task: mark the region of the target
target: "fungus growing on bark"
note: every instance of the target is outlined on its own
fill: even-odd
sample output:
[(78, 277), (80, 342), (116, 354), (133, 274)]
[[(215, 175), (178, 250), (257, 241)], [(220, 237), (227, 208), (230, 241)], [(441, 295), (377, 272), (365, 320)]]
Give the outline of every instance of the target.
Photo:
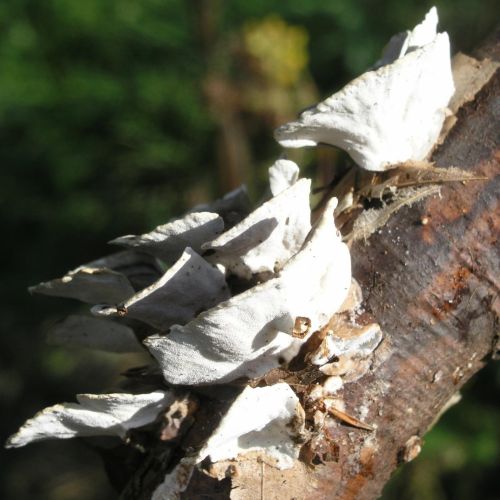
[(292, 161), (284, 159), (278, 159), (269, 169), (269, 177), (270, 189), (273, 196), (277, 196), (278, 194), (296, 183), (299, 177), (299, 167)]
[(88, 264), (77, 268), (68, 272), (64, 277), (45, 282), (29, 288), (30, 292), (46, 295), (77, 299), (83, 302), (92, 303), (101, 301), (118, 302), (124, 300), (134, 293), (134, 289), (125, 275), (121, 273), (105, 267), (98, 267)]
[(361, 168), (373, 171), (383, 171), (408, 161), (424, 159), (436, 143), (446, 115), (447, 106), (454, 92), (454, 86), (451, 69), (449, 40), (447, 33), (436, 34), (437, 12), (433, 7), (422, 24), (411, 32), (392, 40), (382, 58), (379, 68), (365, 73), (348, 84), (338, 92), (300, 115), (298, 120), (279, 127), (275, 133), (276, 140), (284, 147), (291, 148), (316, 145), (322, 143), (336, 146), (346, 151)]
[(152, 495), (153, 500), (177, 499), (179, 494), (185, 491), (195, 467), (208, 457), (212, 463), (223, 462), (239, 458), (244, 459), (246, 454), (250, 460), (256, 457), (280, 469), (290, 469), (299, 456), (300, 444), (304, 430), (304, 412), (297, 397), (288, 384), (280, 383), (272, 386), (258, 388), (246, 387), (235, 400), (201, 449), (193, 456), (184, 457), (157, 488)]
[(304, 340), (292, 336), (296, 317), (308, 317), (311, 322), (310, 332), (314, 332), (324, 326), (343, 303), (351, 283), (350, 254), (336, 230), (333, 217), (336, 199), (332, 199), (300, 251), (288, 262), (277, 276), (238, 295), (201, 314), (185, 326), (173, 325), (168, 336), (150, 336), (143, 342), (159, 362), (165, 378), (169, 383), (193, 385), (228, 382), (240, 377), (257, 377), (295, 356)]
[(199, 311), (215, 305), (222, 300), (229, 298), (229, 291), (223, 273), (217, 268), (206, 261), (188, 246), (174, 265), (167, 270), (161, 278), (151, 285), (131, 297), (123, 303), (117, 306), (99, 305), (92, 308), (92, 313), (99, 316), (126, 317), (135, 319), (152, 326), (158, 330), (165, 331), (172, 325), (185, 323), (194, 317)]
[(272, 273), (281, 268), (300, 248), (310, 229), (310, 213), (309, 202), (310, 180), (302, 179), (286, 187), (286, 182), (283, 176), (275, 175), (270, 186), (276, 190), (277, 194), (248, 215), (245, 219), (212, 241), (203, 245), (203, 250), (212, 252), (208, 260), (224, 265), (228, 271), (243, 278), (250, 279), (256, 273)]
[(64, 403), (46, 408), (38, 413), (31, 419), (27, 420), (17, 433), (11, 436), (5, 445), (8, 447), (20, 447), (32, 442), (48, 439), (66, 439), (75, 437), (113, 435), (124, 438), (128, 430), (146, 425), (154, 421), (157, 417), (160, 411), (166, 408), (173, 402), (174, 398), (171, 392), (161, 391), (155, 391), (148, 394), (128, 394), (124, 393), (95, 395), (91, 394), (81, 394), (76, 396), (78, 403)]
[(199, 252), (202, 244), (207, 241), (215, 237), (223, 231), (224, 225), (223, 219), (215, 213), (207, 212), (194, 212), (188, 214), (183, 217), (159, 226), (151, 232), (141, 235), (127, 235), (114, 239), (109, 243), (130, 247), (159, 258), (168, 263), (172, 262), (178, 259), (187, 246)]
[(232, 459), (250, 453), (260, 455), (281, 469), (290, 468), (298, 457), (299, 452), (298, 439), (303, 431), (304, 419), (302, 408), (297, 397), (288, 384), (280, 383), (271, 386), (254, 388), (246, 387), (233, 403), (203, 447), (197, 454), (196, 462), (199, 463), (207, 457), (213, 462)]
[(29, 288), (30, 293), (34, 293), (51, 296), (76, 299), (86, 303), (95, 304), (101, 302), (120, 302), (125, 300), (137, 290), (149, 285), (161, 275), (161, 269), (156, 259), (146, 254), (129, 250), (115, 253), (80, 266), (60, 278), (38, 284)]
[[(34, 292), (71, 297), (95, 305), (91, 311), (102, 318), (75, 315), (56, 325), (49, 338), (60, 344), (123, 352), (143, 349), (136, 340), (145, 336), (144, 344), (155, 360), (151, 371), (165, 378), (153, 387), (185, 385), (185, 414), (178, 416), (173, 391), (159, 390), (146, 394), (77, 395), (78, 403), (66, 403), (47, 408), (25, 423), (6, 445), (19, 446), (42, 439), (98, 435), (126, 436), (128, 430), (168, 418), (175, 422), (162, 439), (176, 447), (164, 481), (153, 494), (154, 499), (174, 498), (187, 487), (193, 470), (207, 459), (217, 463), (251, 454), (281, 469), (293, 466), (298, 458), (305, 418), (297, 394), (316, 411), (308, 422), (325, 422), (327, 414), (360, 429), (376, 432), (375, 428), (345, 412), (342, 399), (336, 397), (346, 385), (364, 375), (383, 336), (378, 323), (356, 325), (353, 312), (361, 300), (359, 286), (352, 284), (350, 254), (334, 223), (337, 199), (332, 197), (311, 229), (309, 200), (311, 180), (299, 178), (299, 166), (288, 160), (277, 160), (269, 170), (271, 198), (251, 212), (244, 186), (215, 202), (195, 207), (186, 215), (139, 236), (124, 236), (111, 242), (132, 248), (70, 271), (65, 277), (33, 287)], [(423, 159), (436, 142), (453, 88), (447, 34), (436, 34), (437, 14), (434, 7), (414, 30), (394, 36), (374, 68), (276, 132), (277, 140), (287, 148), (325, 143), (343, 147), (362, 168), (377, 171), (389, 169), (403, 162)], [(195, 448), (182, 449), (184, 417), (196, 413), (199, 394), (218, 394), (229, 387), (194, 388), (201, 385), (243, 384), (242, 378), (255, 379), (236, 396), (209, 436)], [(386, 223), (405, 193), (400, 185), (377, 185), (369, 187), (382, 194), (390, 186), (393, 197), (392, 208), (364, 210), (352, 224), (347, 240), (365, 237)], [(301, 348), (302, 372), (286, 371)], [(236, 274), (240, 288), (229, 288), (225, 277)], [(346, 206), (355, 199), (352, 188), (343, 199)], [(279, 371), (279, 384), (269, 380)], [(417, 200), (423, 193), (410, 191)], [(345, 300), (351, 287), (352, 300)]]

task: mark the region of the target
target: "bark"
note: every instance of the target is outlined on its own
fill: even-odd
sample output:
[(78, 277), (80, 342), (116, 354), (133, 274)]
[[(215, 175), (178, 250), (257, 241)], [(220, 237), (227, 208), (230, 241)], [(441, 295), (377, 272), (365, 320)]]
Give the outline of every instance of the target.
[[(353, 427), (332, 418), (327, 430), (331, 440), (317, 444), (315, 452), (318, 465), (311, 466), (300, 460), (292, 470), (279, 471), (260, 462), (240, 461), (234, 476), (219, 482), (197, 471), (183, 497), (191, 499), (199, 498), (276, 499), (375, 499), (396, 468), (417, 455), (423, 437), (465, 382), (493, 357), (498, 356), (499, 269), (498, 238), (499, 229), (498, 194), (500, 190), (499, 134), (500, 98), (500, 76), (492, 64), (460, 56), (455, 61), (455, 73), (461, 98), (454, 101), (455, 119), (442, 144), (436, 148), (432, 159), (440, 167), (454, 166), (488, 178), (484, 181), (446, 184), (442, 187), (440, 196), (429, 198), (397, 212), (386, 225), (366, 242), (356, 243), (352, 246), (353, 274), (362, 286), (366, 318), (379, 322), (384, 333), (384, 341), (377, 350), (365, 375), (357, 381), (345, 384), (342, 395), (346, 412), (373, 427), (374, 431)], [(163, 478), (151, 473), (146, 482), (137, 483), (137, 478), (132, 478), (133, 491), (144, 494)], [(478, 58), (497, 57), (500, 45), (498, 35), (478, 51)], [(156, 467), (163, 475), (165, 467)]]
[[(440, 197), (434, 197), (397, 213), (380, 233), (373, 235), (367, 244), (357, 244), (352, 248), (353, 274), (359, 280), (365, 295), (365, 308), (380, 324), (384, 332), (387, 351), (385, 361), (357, 382), (347, 385), (344, 394), (345, 405), (355, 414), (364, 406), (365, 420), (377, 426), (376, 439), (372, 441), (364, 436), (363, 431), (337, 428), (333, 438), (340, 444), (339, 461), (322, 471), (317, 498), (376, 498), (394, 470), (416, 450), (416, 445), (460, 387), (498, 351), (499, 271), (498, 237), (500, 226), (498, 203), (500, 165), (499, 158), (500, 77), (498, 70), (471, 101), (458, 110), (455, 125), (432, 158), (439, 167), (456, 166), (488, 178), (487, 182), (453, 183), (442, 188)], [(335, 475), (339, 480), (332, 482), (327, 476)]]

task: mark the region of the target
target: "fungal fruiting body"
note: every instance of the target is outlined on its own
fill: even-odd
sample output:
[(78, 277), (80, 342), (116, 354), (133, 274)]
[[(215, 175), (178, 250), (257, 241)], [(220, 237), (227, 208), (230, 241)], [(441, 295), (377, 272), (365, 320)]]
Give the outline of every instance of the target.
[(64, 403), (46, 408), (27, 421), (7, 442), (6, 447), (20, 447), (32, 442), (48, 439), (64, 439), (76, 437), (112, 435), (124, 437), (129, 429), (138, 428), (153, 422), (161, 411), (169, 407), (174, 399), (171, 392), (164, 391), (155, 391), (151, 393), (136, 395), (124, 393), (93, 395), (95, 394), (83, 394), (77, 395), (78, 403)]
[(389, 44), (390, 54), (397, 52), (397, 56), (386, 54), (382, 59), (382, 67), (365, 73), (346, 85), (343, 89), (300, 115), (299, 119), (282, 126), (276, 130), (275, 137), (283, 147), (292, 148), (315, 145), (322, 143), (336, 146), (346, 151), (361, 168), (373, 171), (384, 171), (407, 161), (424, 160), (437, 140), (446, 116), (448, 103), (454, 92), (454, 86), (451, 67), (449, 39), (446, 33), (436, 33), (437, 13), (433, 7), (424, 22), (412, 31)]
[(207, 212), (196, 212), (187, 214), (181, 218), (160, 226), (148, 233), (139, 236), (133, 235), (127, 235), (114, 239), (110, 243), (138, 249), (146, 253), (159, 258), (169, 263), (179, 258), (188, 245), (197, 252), (203, 243), (219, 234), (223, 231), (224, 225), (223, 219), (215, 213)]
[(298, 251), (310, 229), (310, 219), (309, 196), (311, 183), (309, 179), (302, 179), (282, 190), (255, 210), (239, 223), (213, 240), (203, 244), (202, 249), (211, 253), (209, 261), (222, 264), (228, 271), (243, 278), (250, 279), (253, 274), (265, 272), (271, 273), (280, 268)]
[(156, 282), (133, 295), (120, 305), (98, 305), (91, 308), (92, 313), (98, 316), (109, 317), (125, 317), (139, 320), (161, 331), (165, 331), (174, 324), (187, 322), (193, 318), (200, 309), (208, 308), (229, 297), (229, 291), (224, 276), (221, 270), (207, 262), (192, 249), (188, 246), (177, 261)]
[[(281, 158), (269, 168), (271, 198), (251, 212), (244, 186), (213, 203), (205, 204), (143, 235), (128, 235), (112, 241), (128, 249), (77, 268), (63, 277), (31, 288), (35, 292), (72, 298), (92, 305), (92, 316), (72, 315), (53, 329), (51, 339), (56, 343), (119, 352), (133, 352), (147, 348), (155, 360), (154, 370), (165, 379), (140, 394), (118, 392), (110, 394), (77, 396), (78, 403), (66, 403), (45, 409), (26, 422), (6, 445), (13, 447), (48, 438), (67, 438), (77, 436), (112, 435), (125, 439), (131, 429), (157, 424), (181, 403), (170, 386), (192, 386), (185, 394), (192, 394), (195, 386), (224, 384), (262, 376), (294, 358), (312, 335), (318, 333), (317, 341), (303, 360), (327, 378), (304, 399), (314, 401), (340, 393), (345, 384), (362, 376), (368, 368), (367, 359), (383, 339), (378, 324), (361, 326), (345, 321), (348, 292), (358, 290), (352, 285), (350, 252), (334, 225), (335, 197), (328, 201), (317, 222), (311, 228), (309, 199), (311, 180), (300, 178), (297, 164)], [(287, 148), (326, 143), (344, 148), (361, 167), (375, 171), (386, 170), (404, 161), (424, 159), (437, 139), (453, 89), (447, 33), (436, 34), (437, 14), (434, 7), (419, 26), (393, 38), (374, 68), (276, 132), (276, 139)], [(304, 428), (303, 410), (292, 388), (282, 381), (265, 387), (246, 387), (238, 394), (195, 454), (190, 452), (173, 465), (152, 498), (172, 499), (185, 490), (192, 472), (205, 458), (214, 462), (235, 459), (251, 452), (281, 468), (291, 467), (299, 455), (299, 440)], [(323, 410), (363, 429), (374, 430), (343, 411), (323, 403)], [(228, 286), (229, 280), (238, 280), (243, 290)], [(354, 306), (360, 301), (360, 294), (355, 292)], [(315, 423), (327, 417), (314, 414)]]
[(153, 500), (175, 500), (186, 488), (195, 466), (208, 457), (212, 463), (229, 460), (239, 459), (244, 460), (246, 455), (251, 459), (257, 458), (280, 469), (290, 468), (299, 455), (301, 438), (304, 430), (304, 416), (302, 408), (297, 397), (288, 384), (280, 383), (271, 386), (258, 388), (246, 387), (234, 401), (214, 431), (203, 446), (195, 455), (184, 457), (172, 471), (167, 474), (163, 482), (157, 487), (152, 496)]
[(333, 211), (337, 201), (333, 198), (326, 208), (323, 215), (302, 248), (284, 267), (278, 276), (252, 288), (204, 312), (184, 326), (173, 325), (168, 336), (150, 336), (145, 342), (148, 348), (159, 362), (166, 380), (171, 383), (193, 385), (228, 382), (240, 377), (256, 377), (292, 358), (296, 353), (305, 339), (296, 339), (292, 335), (296, 317), (308, 317), (311, 321), (311, 333), (322, 327), (341, 305), (345, 298), (351, 282), (350, 257), (347, 247), (341, 240), (334, 225)]
[(279, 383), (268, 387), (246, 387), (233, 403), (220, 422), (218, 426), (196, 457), (196, 461), (200, 462), (208, 456), (213, 463), (223, 460), (233, 459), (241, 455), (254, 452), (260, 453), (279, 468), (287, 468), (293, 466), (293, 461), (297, 459), (300, 447), (296, 443), (303, 430), (303, 419), (302, 410), (298, 398), (287, 383)]

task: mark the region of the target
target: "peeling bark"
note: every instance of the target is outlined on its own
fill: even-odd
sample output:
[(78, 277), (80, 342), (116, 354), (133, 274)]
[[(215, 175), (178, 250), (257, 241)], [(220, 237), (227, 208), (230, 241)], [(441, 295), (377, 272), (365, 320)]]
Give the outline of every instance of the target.
[[(315, 444), (316, 465), (307, 465), (306, 450), (293, 469), (280, 471), (256, 460), (234, 462), (225, 480), (219, 481), (199, 471), (195, 472), (183, 498), (282, 499), (371, 499), (380, 496), (383, 487), (397, 467), (417, 456), (422, 445), (422, 438), (466, 381), (498, 353), (499, 282), (500, 266), (498, 250), (500, 173), (499, 133), (500, 127), (500, 75), (491, 62), (480, 62), (460, 55), (454, 67), (455, 76), (460, 75), (461, 102), (455, 101), (455, 119), (431, 158), (438, 167), (458, 167), (488, 180), (445, 184), (441, 193), (399, 210), (384, 227), (365, 242), (359, 241), (352, 245), (353, 274), (363, 290), (365, 319), (380, 323), (385, 339), (375, 352), (367, 372), (358, 380), (345, 383), (339, 394), (345, 405), (345, 413), (369, 425), (366, 429), (353, 426), (336, 418), (328, 418), (324, 433), (330, 438)], [(133, 476), (122, 498), (148, 498), (143, 492), (151, 492), (151, 485), (164, 479), (142, 471), (140, 478)], [(490, 42), (478, 53), (482, 58), (498, 54), (500, 42), (497, 35), (495, 43)], [(197, 418), (188, 435), (206, 432), (206, 421)], [(201, 410), (205, 416), (212, 414), (206, 406)], [(163, 475), (166, 467), (159, 467)]]

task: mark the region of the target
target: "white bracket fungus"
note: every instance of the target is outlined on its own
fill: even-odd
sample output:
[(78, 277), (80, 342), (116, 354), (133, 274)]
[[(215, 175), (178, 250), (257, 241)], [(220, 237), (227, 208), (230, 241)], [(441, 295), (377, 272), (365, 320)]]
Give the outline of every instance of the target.
[(69, 272), (61, 278), (38, 284), (29, 289), (31, 293), (38, 293), (46, 295), (70, 298), (76, 299), (88, 303), (93, 303), (105, 301), (114, 302), (119, 302), (124, 300), (134, 293), (134, 289), (126, 277), (122, 274), (109, 269), (83, 266)]
[(241, 185), (241, 186), (226, 194), (223, 197), (211, 202), (200, 204), (190, 209), (188, 213), (199, 212), (212, 212), (218, 214), (223, 218), (226, 229), (232, 226), (244, 218), (251, 210), (251, 204), (248, 195), (247, 189), (245, 185)]
[(314, 400), (324, 399), (326, 397), (336, 394), (343, 386), (343, 379), (339, 376), (330, 376), (320, 385), (315, 385), (308, 395), (308, 398), (313, 401)]
[(315, 365), (323, 365), (329, 361), (332, 357), (354, 356), (362, 358), (370, 355), (381, 342), (383, 336), (379, 325), (375, 323), (362, 327), (354, 325), (349, 328), (342, 328), (329, 330), (322, 342), (315, 352), (309, 358), (311, 363)]
[(157, 488), (152, 495), (152, 500), (177, 500), (188, 485), (195, 466), (208, 457), (213, 462), (235, 459), (248, 454), (253, 458), (257, 457), (280, 469), (291, 468), (298, 457), (300, 449), (299, 441), (304, 428), (304, 413), (296, 395), (286, 383), (280, 383), (275, 385), (259, 388), (246, 387), (232, 404), (228, 411), (203, 447), (195, 456), (184, 457)]
[(82, 267), (106, 268), (122, 274), (128, 279), (134, 289), (137, 290), (144, 288), (156, 280), (162, 273), (162, 269), (158, 260), (150, 255), (134, 250), (123, 250), (101, 258), (94, 261)]
[(341, 240), (334, 223), (333, 214), (337, 201), (332, 199), (301, 249), (285, 266), (278, 276), (206, 311), (184, 326), (173, 325), (168, 336), (151, 336), (143, 341), (159, 362), (165, 378), (169, 383), (193, 385), (228, 382), (240, 377), (257, 377), (293, 357), (305, 339), (293, 338), (296, 317), (309, 318), (311, 333), (324, 326), (345, 300), (351, 281), (350, 255), (347, 247)]
[[(425, 21), (404, 39), (400, 57), (374, 71), (368, 71), (348, 84), (341, 90), (317, 105), (301, 114), (298, 121), (291, 122), (277, 129), (274, 136), (283, 147), (296, 147), (311, 146), (323, 143), (339, 147), (345, 150), (359, 166), (372, 171), (383, 171), (404, 162), (424, 159), (436, 143), (446, 115), (446, 108), (454, 90), (451, 68), (449, 40), (446, 33), (436, 34), (430, 42), (436, 11), (432, 9)], [(424, 42), (422, 46), (413, 46)]]
[(391, 63), (413, 50), (417, 49), (433, 41), (437, 34), (438, 16), (436, 7), (432, 7), (426, 15), (423, 21), (419, 24), (411, 31), (408, 30), (394, 35), (384, 49), (381, 59), (375, 65), (375, 69)]
[(155, 256), (168, 263), (175, 261), (182, 253), (187, 246), (199, 251), (203, 243), (213, 239), (224, 230), (224, 221), (218, 214), (207, 212), (194, 212), (188, 214), (181, 218), (159, 226), (152, 231), (142, 235), (127, 235), (114, 239), (110, 243), (134, 248), (151, 255)]
[[(205, 250), (210, 250), (214, 252), (208, 260), (222, 264), (231, 272), (241, 277), (249, 279), (254, 273), (267, 272), (272, 273), (281, 268), (286, 261), (299, 250), (310, 229), (310, 212), (309, 203), (310, 179), (301, 179), (260, 206), (239, 223), (221, 235), (216, 239), (201, 246)], [(284, 181), (280, 184), (283, 188)]]
[(101, 316), (127, 317), (139, 320), (160, 330), (167, 330), (172, 324), (183, 324), (192, 319), (200, 311), (214, 306), (230, 296), (224, 275), (218, 268), (208, 263), (192, 249), (188, 247), (176, 263), (156, 282), (134, 295), (122, 305), (116, 306), (99, 305), (92, 308), (92, 313)]
[(72, 298), (91, 304), (95, 304), (100, 302), (119, 303), (134, 294), (135, 289), (148, 285), (160, 275), (158, 264), (150, 256), (130, 251), (123, 251), (96, 260), (70, 271), (63, 277), (39, 284), (29, 288), (30, 292), (59, 297)]
[(208, 456), (213, 463), (223, 460), (233, 459), (238, 456), (253, 452), (257, 452), (269, 458), (280, 469), (290, 468), (298, 457), (299, 451), (297, 440), (303, 430), (303, 410), (296, 395), (287, 383), (280, 383), (275, 385), (258, 388), (246, 387), (233, 403), (230, 408), (197, 456), (196, 462), (200, 462)]
[(136, 395), (124, 393), (95, 395), (89, 394), (83, 394), (77, 395), (78, 403), (64, 403), (49, 407), (36, 414), (32, 419), (27, 420), (17, 433), (11, 436), (6, 443), (6, 447), (20, 447), (32, 442), (55, 438), (64, 439), (76, 437), (114, 435), (124, 438), (129, 429), (138, 428), (153, 422), (161, 411), (167, 407), (174, 401), (173, 393), (162, 391), (156, 391), (146, 394), (140, 394)]
[(118, 322), (81, 315), (70, 315), (61, 322), (57, 323), (48, 333), (48, 341), (53, 344), (61, 346), (87, 348), (117, 353), (140, 352), (144, 352), (144, 347), (140, 344), (131, 328)]
[(273, 196), (277, 196), (278, 194), (296, 183), (299, 177), (299, 167), (292, 161), (284, 159), (278, 159), (269, 169), (269, 180), (271, 192)]

